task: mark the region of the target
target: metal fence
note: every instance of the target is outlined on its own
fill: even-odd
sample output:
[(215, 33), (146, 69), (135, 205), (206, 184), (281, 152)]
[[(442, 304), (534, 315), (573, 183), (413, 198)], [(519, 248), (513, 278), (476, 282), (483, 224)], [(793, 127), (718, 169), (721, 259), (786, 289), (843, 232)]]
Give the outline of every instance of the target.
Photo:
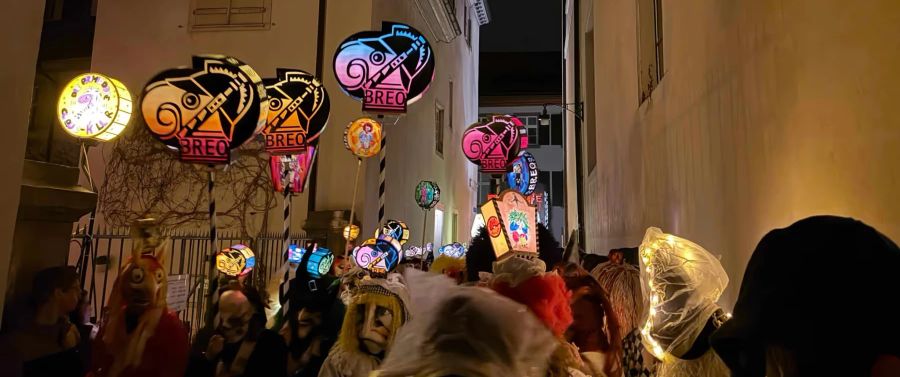
[[(77, 225), (73, 233), (70, 255), (77, 258), (76, 265), (83, 277), (83, 289), (88, 292), (88, 301), (91, 307), (91, 321), (97, 323), (112, 291), (113, 286), (123, 266), (131, 256), (132, 241), (128, 228), (120, 227), (98, 229), (88, 240), (90, 248), (82, 254), (82, 245), (85, 239), (84, 228)], [(173, 231), (169, 236), (170, 247), (168, 259), (165, 263), (169, 276), (180, 275), (188, 280), (189, 297), (185, 308), (178, 312), (179, 317), (189, 328), (192, 335), (202, 326), (206, 300), (207, 276), (212, 262), (209, 258), (210, 242), (208, 232), (198, 231)], [(235, 244), (244, 244), (250, 246), (256, 256), (255, 280), (260, 278), (264, 282), (271, 282), (282, 263), (284, 246), (283, 236), (274, 232), (260, 235), (254, 239), (231, 232), (218, 232), (215, 250), (221, 250)], [(303, 245), (307, 240), (304, 234), (294, 234), (291, 238), (291, 243)]]

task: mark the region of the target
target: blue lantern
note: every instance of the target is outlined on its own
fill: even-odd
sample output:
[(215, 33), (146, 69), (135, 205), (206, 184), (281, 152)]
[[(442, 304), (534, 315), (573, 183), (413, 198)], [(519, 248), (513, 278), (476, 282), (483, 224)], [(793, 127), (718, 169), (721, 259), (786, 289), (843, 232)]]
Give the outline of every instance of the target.
[(290, 244), (289, 247), (288, 262), (292, 264), (298, 264), (301, 262), (304, 252), (305, 254), (305, 249), (300, 247), (295, 244)]
[(329, 272), (333, 263), (334, 257), (332, 253), (328, 249), (315, 246), (313, 246), (313, 250), (310, 256), (306, 266), (307, 271), (312, 278), (317, 279), (321, 277)]

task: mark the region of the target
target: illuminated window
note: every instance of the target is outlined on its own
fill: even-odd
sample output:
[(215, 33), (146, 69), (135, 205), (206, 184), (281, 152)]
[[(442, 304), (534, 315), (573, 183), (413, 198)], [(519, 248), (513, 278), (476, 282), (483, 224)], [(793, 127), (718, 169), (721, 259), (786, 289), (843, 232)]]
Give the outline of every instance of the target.
[(192, 0), (191, 15), (191, 30), (196, 31), (244, 29), (269, 29), (271, 17), (271, 0)]
[(439, 103), (435, 102), (435, 151), (438, 156), (443, 157), (444, 131), (444, 114), (445, 110)]
[(658, 85), (664, 74), (663, 45), (663, 32), (661, 0), (637, 0), (638, 17), (637, 22), (638, 46), (638, 79), (639, 83), (640, 103), (649, 98), (652, 92)]

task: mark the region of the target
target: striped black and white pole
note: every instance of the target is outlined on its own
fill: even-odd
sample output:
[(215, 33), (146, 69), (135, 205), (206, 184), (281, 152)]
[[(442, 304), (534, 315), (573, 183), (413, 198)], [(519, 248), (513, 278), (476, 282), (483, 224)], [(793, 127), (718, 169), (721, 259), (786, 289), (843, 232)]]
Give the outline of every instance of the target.
[(213, 286), (212, 282), (216, 275), (215, 259), (217, 244), (216, 211), (216, 200), (214, 194), (215, 172), (213, 166), (210, 165), (208, 175), (208, 187), (209, 225), (210, 248), (209, 269), (208, 275), (210, 291), (209, 294), (212, 295), (212, 290)]
[(381, 140), (381, 150), (379, 168), (379, 201), (378, 224), (384, 224), (385, 210), (385, 178), (386, 156), (386, 134), (384, 132)]
[(290, 255), (290, 236), (291, 214), (291, 171), (290, 164), (286, 164), (282, 179), (284, 183), (283, 212), (283, 241), (284, 245), (282, 270), (283, 274), (279, 288), (279, 297), (282, 308), (282, 313), (286, 314), (289, 307), (288, 293), (290, 287), (290, 283), (296, 276), (296, 269), (290, 265), (289, 259)]

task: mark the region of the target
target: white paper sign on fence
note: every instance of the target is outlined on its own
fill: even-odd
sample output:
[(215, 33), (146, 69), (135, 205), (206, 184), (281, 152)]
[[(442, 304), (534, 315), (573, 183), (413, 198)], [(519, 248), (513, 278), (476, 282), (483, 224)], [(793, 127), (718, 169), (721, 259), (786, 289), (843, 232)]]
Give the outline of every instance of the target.
[(169, 275), (167, 282), (168, 286), (167, 293), (167, 303), (170, 310), (177, 312), (185, 310), (190, 291), (190, 275)]

